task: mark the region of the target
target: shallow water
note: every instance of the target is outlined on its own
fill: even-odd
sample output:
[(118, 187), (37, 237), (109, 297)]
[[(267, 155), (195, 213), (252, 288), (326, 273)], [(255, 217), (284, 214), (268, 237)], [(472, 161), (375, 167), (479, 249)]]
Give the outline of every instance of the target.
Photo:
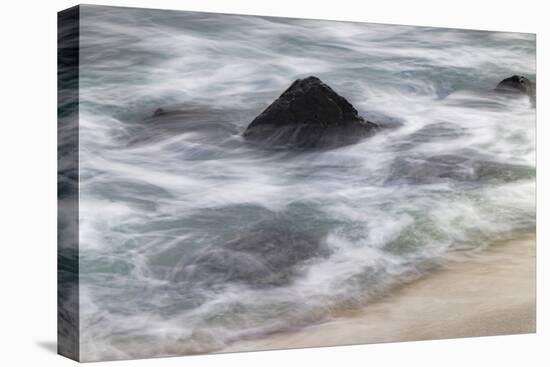
[[(535, 111), (528, 98), (494, 94), (491, 90), (502, 78), (521, 73), (535, 82), (535, 35), (275, 18), (94, 7), (82, 7), (80, 73), (80, 248), (81, 356), (83, 360), (115, 359), (216, 351), (241, 338), (309, 325), (326, 319), (334, 307), (368, 307), (369, 298), (433, 268), (441, 256), (451, 251), (467, 251), (535, 229)], [(248, 123), (296, 79), (314, 74), (355, 105), (360, 114), (387, 127), (379, 133), (357, 144), (332, 150), (298, 151), (264, 149), (246, 143), (240, 135)]]

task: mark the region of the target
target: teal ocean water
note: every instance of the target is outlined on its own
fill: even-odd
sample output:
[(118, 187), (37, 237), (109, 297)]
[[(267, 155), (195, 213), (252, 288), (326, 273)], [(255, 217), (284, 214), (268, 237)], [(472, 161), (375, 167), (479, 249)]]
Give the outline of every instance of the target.
[[(432, 270), (442, 256), (454, 251), (472, 251), (535, 228), (535, 109), (527, 98), (495, 94), (492, 90), (500, 80), (517, 73), (535, 81), (535, 35), (340, 22), (97, 7), (82, 7), (80, 47), (80, 306), (81, 354), (84, 361), (216, 352), (234, 341), (324, 321), (334, 307), (367, 307), (372, 296)], [(354, 105), (361, 115), (388, 127), (360, 143), (332, 150), (302, 152), (260, 149), (247, 143), (240, 137), (246, 126), (296, 79), (316, 75)], [(168, 112), (161, 118), (151, 117), (159, 107)]]

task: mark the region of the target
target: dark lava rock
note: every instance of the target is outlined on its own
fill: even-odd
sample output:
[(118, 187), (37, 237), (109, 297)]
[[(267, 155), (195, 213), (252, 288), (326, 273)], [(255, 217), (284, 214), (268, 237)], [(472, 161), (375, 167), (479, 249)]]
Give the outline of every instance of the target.
[(248, 140), (270, 145), (288, 145), (305, 148), (320, 148), (335, 147), (354, 143), (373, 134), (378, 128), (377, 124), (366, 120), (359, 116), (357, 110), (344, 98), (339, 95), (331, 88), (316, 77), (312, 76), (304, 79), (298, 79), (277, 99), (250, 123), (243, 136)]
[(497, 85), (496, 90), (506, 92), (518, 92), (530, 95), (532, 92), (532, 84), (530, 80), (522, 76), (514, 75), (514, 76), (507, 78), (503, 80)]
[(498, 92), (514, 94), (523, 94), (529, 96), (533, 103), (535, 99), (536, 89), (536, 84), (532, 82), (528, 79), (523, 76), (513, 75), (513, 76), (505, 79), (500, 82), (495, 89)]

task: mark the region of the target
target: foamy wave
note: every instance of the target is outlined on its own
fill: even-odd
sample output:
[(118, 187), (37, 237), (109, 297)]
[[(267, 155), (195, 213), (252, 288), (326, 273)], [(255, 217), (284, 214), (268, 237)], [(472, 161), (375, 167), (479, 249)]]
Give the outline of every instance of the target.
[[(527, 98), (513, 99), (490, 92), (501, 78), (520, 72), (535, 77), (534, 36), (526, 35), (348, 23), (120, 9), (105, 11), (85, 6), (82, 16), (80, 168), (81, 226), (81, 350), (83, 359), (124, 358), (215, 351), (238, 339), (326, 320), (334, 308), (367, 305), (371, 296), (427, 272), (449, 251), (473, 249), (535, 227), (535, 112)], [(263, 150), (244, 144), (240, 136), (246, 125), (297, 77), (316, 74), (355, 105), (363, 115), (379, 118), (388, 128), (361, 143), (333, 150), (297, 154)], [(158, 107), (191, 112), (181, 122), (168, 120), (157, 127), (150, 117)], [(219, 258), (251, 268), (236, 274)], [(265, 269), (262, 259), (281, 268)], [(200, 282), (192, 282), (193, 274), (201, 274)], [(281, 251), (268, 251), (274, 242)]]

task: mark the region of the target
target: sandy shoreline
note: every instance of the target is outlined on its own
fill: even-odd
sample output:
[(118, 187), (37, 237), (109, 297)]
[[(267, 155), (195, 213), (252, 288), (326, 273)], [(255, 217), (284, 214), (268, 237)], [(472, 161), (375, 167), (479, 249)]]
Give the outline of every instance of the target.
[(238, 341), (221, 352), (229, 352), (325, 346), (401, 341), (528, 333), (536, 332), (535, 235), (529, 235), (515, 240), (495, 243), (488, 249), (472, 254), (451, 256), (440, 269), (429, 275), (397, 290), (353, 315), (342, 316), (327, 322), (296, 331), (279, 333), (254, 340)]

